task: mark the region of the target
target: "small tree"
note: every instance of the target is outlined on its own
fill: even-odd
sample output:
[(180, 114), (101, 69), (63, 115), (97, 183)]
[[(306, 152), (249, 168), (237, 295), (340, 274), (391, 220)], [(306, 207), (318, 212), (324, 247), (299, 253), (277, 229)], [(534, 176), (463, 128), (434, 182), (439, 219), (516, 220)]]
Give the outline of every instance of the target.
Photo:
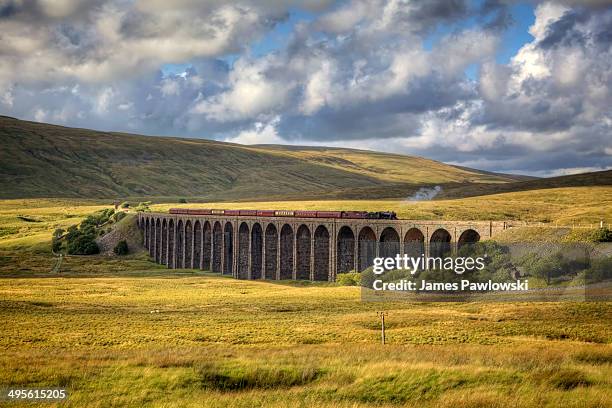
[(128, 254), (129, 250), (126, 240), (120, 240), (114, 248), (113, 251), (116, 255), (124, 255)]
[(607, 228), (601, 228), (594, 231), (591, 235), (591, 237), (592, 241), (597, 242), (612, 242), (612, 230), (611, 230)]
[(178, 203), (187, 203), (187, 200), (184, 198), (180, 198), (178, 201)]
[(126, 209), (130, 207), (130, 203), (126, 201), (121, 204), (121, 208), (122, 208)]

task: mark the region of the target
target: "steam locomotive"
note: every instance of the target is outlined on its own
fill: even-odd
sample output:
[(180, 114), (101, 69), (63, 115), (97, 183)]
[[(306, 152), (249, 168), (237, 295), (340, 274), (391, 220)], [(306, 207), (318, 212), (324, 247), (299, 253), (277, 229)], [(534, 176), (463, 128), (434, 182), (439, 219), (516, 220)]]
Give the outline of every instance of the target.
[(195, 215), (215, 215), (238, 216), (284, 217), (305, 218), (331, 218), (354, 219), (379, 219), (396, 220), (397, 216), (395, 212), (385, 211), (372, 212), (360, 211), (327, 211), (273, 210), (235, 210), (213, 209), (187, 209), (171, 208), (169, 211), (170, 214)]

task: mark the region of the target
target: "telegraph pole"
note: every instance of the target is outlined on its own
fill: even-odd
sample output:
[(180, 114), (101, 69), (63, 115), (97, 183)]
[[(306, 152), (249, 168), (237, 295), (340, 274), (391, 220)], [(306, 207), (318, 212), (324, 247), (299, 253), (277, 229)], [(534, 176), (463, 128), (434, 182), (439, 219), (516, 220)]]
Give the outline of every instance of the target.
[(377, 312), (377, 314), (381, 319), (381, 339), (382, 345), (385, 345), (386, 343), (385, 330), (385, 317), (388, 313), (385, 311), (381, 311)]

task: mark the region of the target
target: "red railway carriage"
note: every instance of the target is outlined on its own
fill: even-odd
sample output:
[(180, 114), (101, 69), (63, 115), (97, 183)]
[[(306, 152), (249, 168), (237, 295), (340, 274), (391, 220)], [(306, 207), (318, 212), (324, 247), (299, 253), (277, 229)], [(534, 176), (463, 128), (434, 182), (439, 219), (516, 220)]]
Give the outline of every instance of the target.
[(168, 213), (172, 214), (205, 215), (251, 216), (274, 217), (320, 218), (334, 218), (357, 219), (397, 219), (395, 212), (376, 212), (354, 211), (303, 211), (299, 210), (295, 211), (287, 210), (234, 210), (212, 209), (189, 209), (171, 208)]
[(317, 218), (317, 211), (295, 211), (295, 217), (304, 218)]
[(257, 214), (257, 210), (239, 210), (239, 215), (242, 216), (256, 216)]
[(275, 215), (275, 211), (273, 210), (257, 210), (256, 213), (257, 216), (269, 217), (273, 217)]
[(341, 212), (339, 211), (317, 211), (317, 218), (341, 218)]
[(195, 209), (193, 210), (188, 210), (190, 215), (209, 215), (211, 214), (211, 210), (209, 209)]

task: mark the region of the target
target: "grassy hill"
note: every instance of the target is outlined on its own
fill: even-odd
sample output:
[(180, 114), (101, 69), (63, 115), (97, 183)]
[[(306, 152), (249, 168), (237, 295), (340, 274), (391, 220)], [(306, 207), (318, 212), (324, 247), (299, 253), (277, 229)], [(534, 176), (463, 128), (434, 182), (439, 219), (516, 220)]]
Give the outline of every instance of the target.
[(206, 140), (145, 136), (70, 128), (26, 121), (0, 116), (0, 149), (3, 159), (0, 163), (1, 198), (47, 197), (76, 197), (99, 198), (122, 197), (197, 197), (205, 201), (238, 200), (324, 198), (399, 197), (408, 195), (424, 184), (469, 185), (476, 183), (496, 184), (516, 181), (524, 178), (455, 167), (423, 158), (346, 149), (264, 146), (246, 146)]
[(494, 194), (528, 191), (563, 188), (612, 186), (612, 170), (601, 171), (547, 178), (533, 179), (509, 183), (494, 183), (446, 184), (444, 189), (437, 198), (459, 198), (480, 196)]

